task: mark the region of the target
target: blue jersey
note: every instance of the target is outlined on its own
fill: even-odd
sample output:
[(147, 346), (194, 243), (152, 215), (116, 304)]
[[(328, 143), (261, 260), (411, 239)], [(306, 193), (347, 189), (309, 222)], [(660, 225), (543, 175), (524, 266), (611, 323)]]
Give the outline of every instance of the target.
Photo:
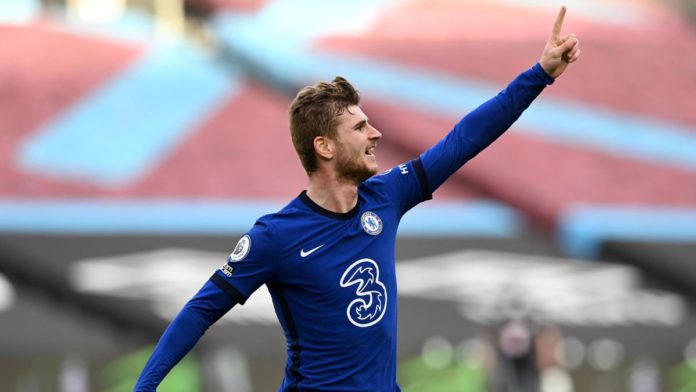
[(264, 283), (270, 292), (278, 319), (284, 330), (287, 341), (287, 363), (280, 391), (400, 391), (396, 381), (397, 329), (397, 286), (395, 268), (395, 239), (400, 218), (412, 207), (426, 199), (455, 171), (500, 136), (521, 114), (552, 79), (537, 64), (513, 81), (505, 90), (464, 117), (442, 140), (415, 159), (365, 181), (358, 187), (358, 203), (347, 213), (331, 212), (317, 205), (303, 192), (279, 212), (262, 217), (239, 241), (227, 261), (182, 310), (165, 332), (139, 379), (136, 390), (153, 390), (172, 367), (190, 350), (206, 329), (234, 305), (242, 303)]
[(392, 392), (396, 390), (396, 355), (397, 291), (395, 268), (395, 240), (399, 221), (406, 211), (430, 195), (421, 161), (417, 159), (363, 182), (358, 189), (358, 202), (351, 211), (344, 213), (331, 212), (314, 203), (304, 192), (277, 213), (262, 217), (239, 242), (228, 262), (212, 277), (212, 281), (241, 303), (264, 282), (268, 286), (278, 317), (288, 341), (286, 374), (281, 390), (360, 391), (375, 390)]

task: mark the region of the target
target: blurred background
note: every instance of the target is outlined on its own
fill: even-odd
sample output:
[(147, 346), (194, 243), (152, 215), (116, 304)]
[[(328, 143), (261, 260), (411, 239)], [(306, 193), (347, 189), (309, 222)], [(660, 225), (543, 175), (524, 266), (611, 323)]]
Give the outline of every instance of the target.
[[(460, 117), (490, 97), (538, 59), (561, 3), (569, 7), (563, 31), (581, 37), (583, 58), (542, 95), (504, 137), (454, 175), (433, 199), (405, 215), (397, 247), (400, 298), (399, 379), (404, 391), (696, 391), (696, 377), (696, 4), (691, 0), (544, 0), (355, 0), (351, 1), (259, 0), (1, 0), (0, 5), (0, 391), (130, 391), (158, 336), (181, 307), (224, 261), (238, 239), (261, 215), (275, 211), (306, 187), (306, 178), (290, 142), (286, 110), (298, 87), (342, 74), (361, 90), (364, 110), (384, 136), (376, 153), (383, 169), (413, 158), (445, 134)], [(244, 307), (237, 307), (212, 328), (161, 387), (161, 391), (276, 391), (284, 372), (285, 344), (266, 289), (261, 287)]]

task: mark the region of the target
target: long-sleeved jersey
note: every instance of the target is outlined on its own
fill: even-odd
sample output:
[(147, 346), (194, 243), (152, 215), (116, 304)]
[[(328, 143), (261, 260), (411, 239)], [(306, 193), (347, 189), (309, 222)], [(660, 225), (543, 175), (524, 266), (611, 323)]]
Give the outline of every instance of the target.
[(243, 304), (254, 291), (265, 284), (270, 292), (278, 319), (287, 338), (287, 363), (279, 391), (400, 391), (396, 382), (397, 338), (397, 286), (395, 268), (395, 241), (400, 220), (408, 210), (426, 199), (453, 173), (507, 130), (552, 79), (537, 64), (516, 78), (507, 88), (463, 118), (441, 141), (424, 152), (417, 158), (366, 180), (358, 188), (358, 202), (350, 212), (341, 213), (329, 211), (316, 204), (303, 192), (280, 211), (260, 218), (239, 241), (227, 261), (186, 305), (165, 332), (140, 377), (135, 390), (153, 390), (174, 365), (191, 349), (208, 327), (236, 304)]

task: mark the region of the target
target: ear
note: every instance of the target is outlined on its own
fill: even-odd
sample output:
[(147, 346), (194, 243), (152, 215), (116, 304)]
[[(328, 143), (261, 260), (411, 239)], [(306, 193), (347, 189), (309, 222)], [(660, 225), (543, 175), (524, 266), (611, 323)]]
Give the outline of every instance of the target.
[(333, 141), (327, 137), (321, 136), (316, 136), (313, 142), (315, 151), (318, 156), (326, 160), (330, 160), (334, 157), (335, 153), (335, 145)]

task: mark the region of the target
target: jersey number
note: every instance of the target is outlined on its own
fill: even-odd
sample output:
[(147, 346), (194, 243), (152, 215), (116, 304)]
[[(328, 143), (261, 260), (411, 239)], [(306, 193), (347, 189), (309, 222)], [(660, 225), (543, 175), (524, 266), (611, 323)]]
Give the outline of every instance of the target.
[(346, 313), (348, 318), (351, 323), (358, 327), (368, 327), (373, 325), (380, 321), (386, 311), (387, 303), (387, 293), (386, 288), (383, 283), (379, 280), (379, 268), (376, 262), (370, 259), (366, 258), (357, 261), (347, 268), (343, 274), (340, 281), (340, 286), (345, 288), (350, 286), (357, 285), (355, 289), (356, 298), (348, 305)]

